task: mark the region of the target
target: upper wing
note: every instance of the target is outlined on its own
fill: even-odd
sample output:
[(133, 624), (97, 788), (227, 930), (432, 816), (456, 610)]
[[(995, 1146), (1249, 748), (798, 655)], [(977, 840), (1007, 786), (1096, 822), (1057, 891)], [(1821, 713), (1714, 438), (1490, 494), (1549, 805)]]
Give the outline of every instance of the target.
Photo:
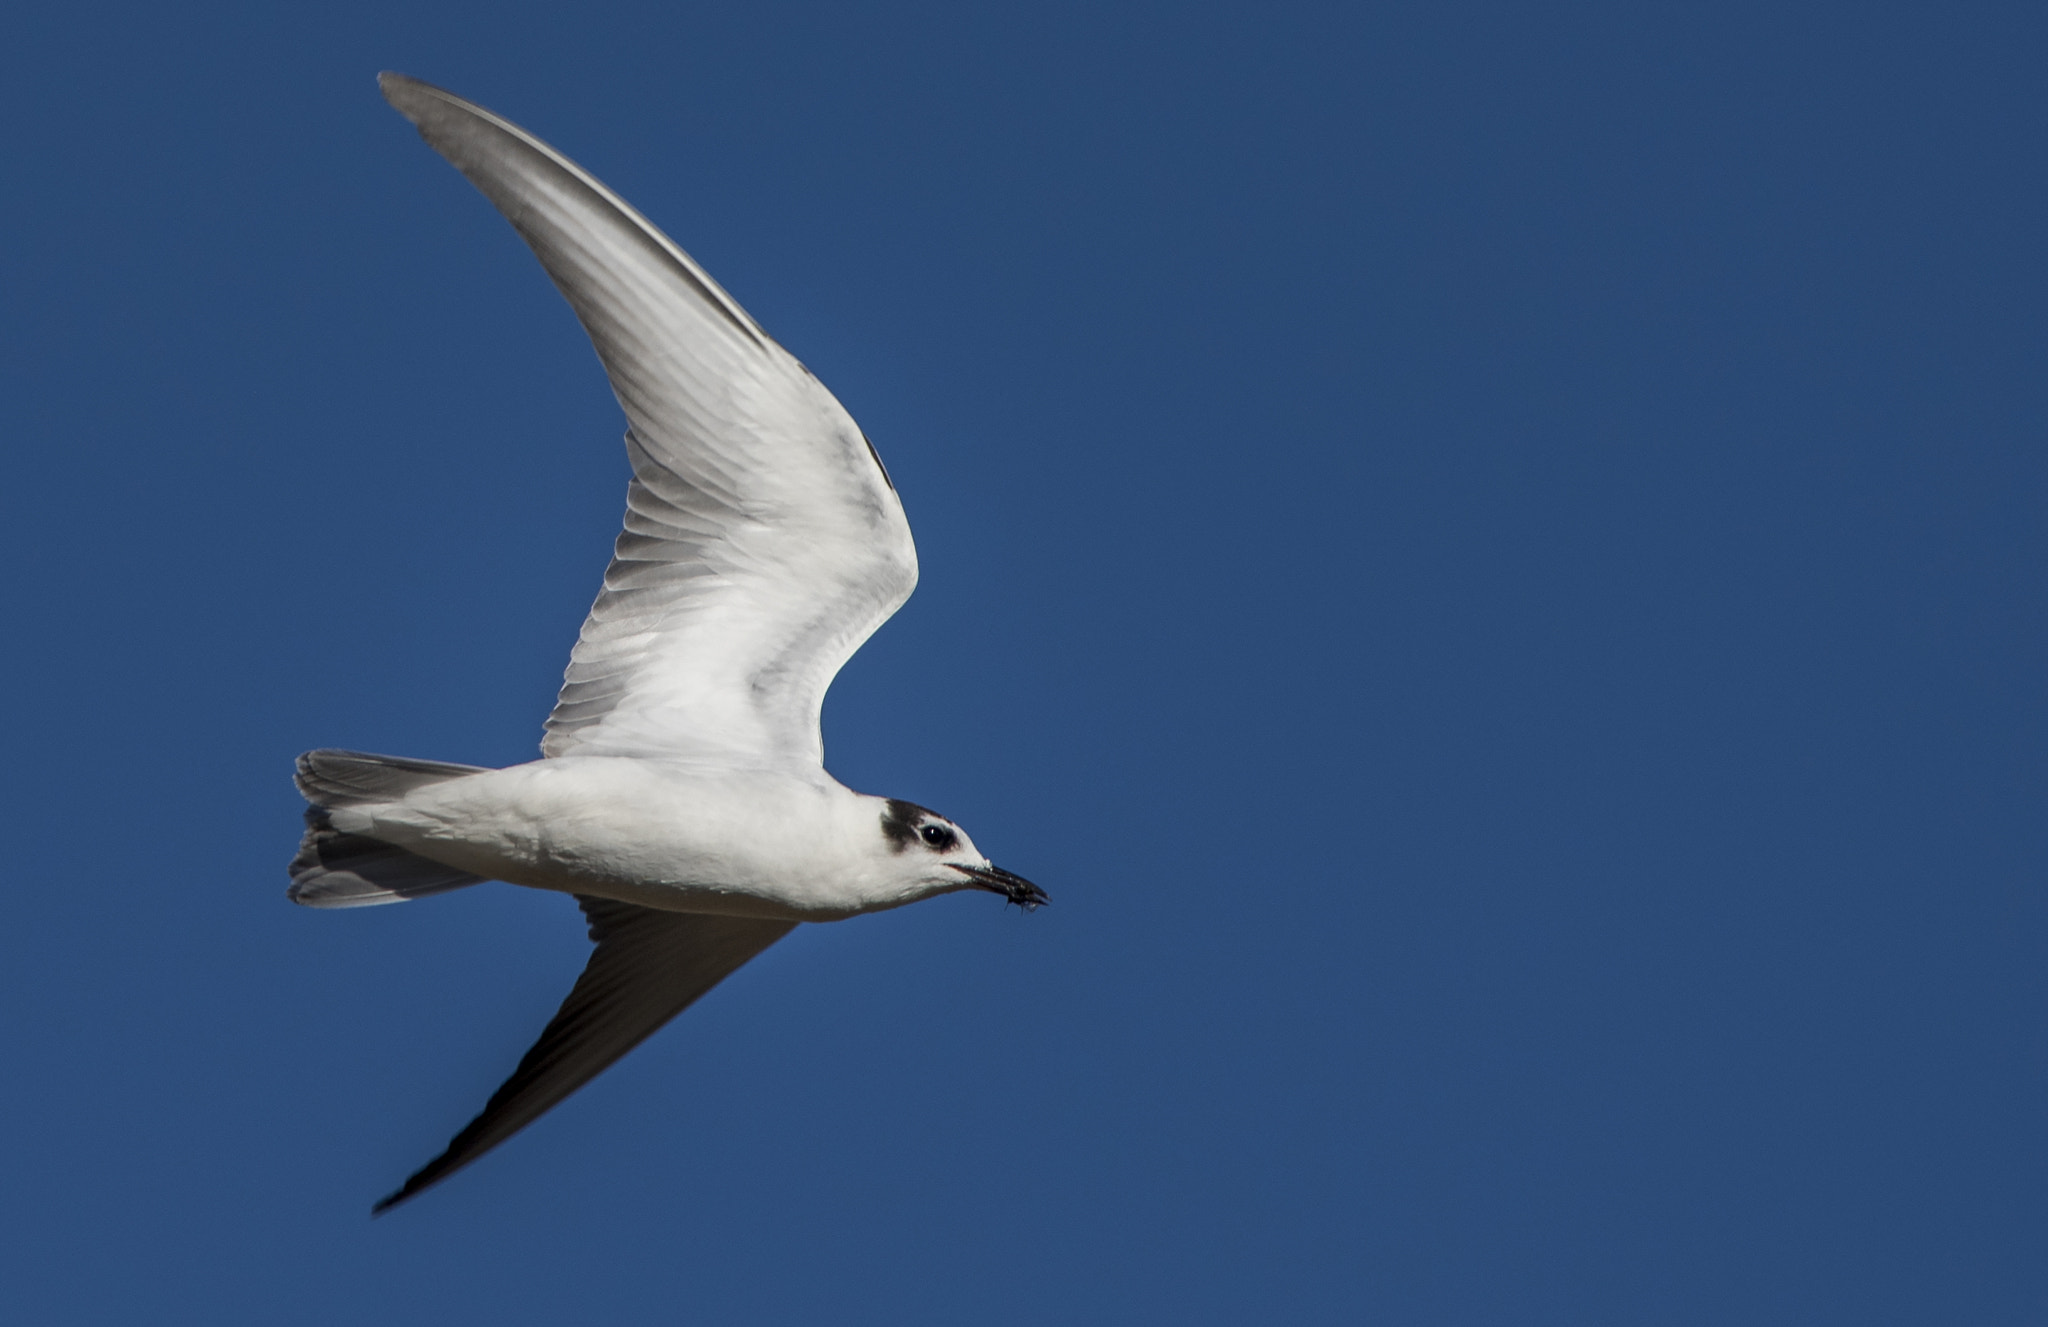
[(373, 1215), (404, 1202), (505, 1141), (591, 1079), (739, 967), (792, 929), (793, 922), (666, 912), (607, 900), (578, 896), (596, 946), (580, 978), (538, 1040), (477, 1117), (453, 1138), (443, 1153), (410, 1176), (401, 1188), (375, 1204)]
[(843, 407), (665, 235), (575, 164), (511, 123), (431, 85), (388, 72), (379, 79), (386, 98), (502, 211), (532, 248), (590, 336), (630, 424), (626, 442), (633, 470), (626, 519), (600, 594), (584, 625), (543, 742), (543, 754), (657, 755), (710, 748), (778, 763), (822, 764), (819, 716), (824, 692), (846, 659), (909, 595), (916, 581), (916, 556), (902, 506), (872, 447)]

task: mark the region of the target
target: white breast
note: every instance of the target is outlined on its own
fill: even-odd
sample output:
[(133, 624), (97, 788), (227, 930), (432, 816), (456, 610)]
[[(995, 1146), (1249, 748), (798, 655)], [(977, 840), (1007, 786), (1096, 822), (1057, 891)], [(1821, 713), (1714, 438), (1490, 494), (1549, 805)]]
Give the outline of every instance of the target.
[(611, 898), (666, 910), (821, 920), (864, 912), (875, 900), (877, 859), (883, 855), (878, 799), (861, 796), (822, 776), (808, 779), (781, 771), (714, 769), (681, 762), (617, 757), (557, 757), (422, 788), (402, 801), (343, 813), (364, 818), (362, 826), (344, 825), (473, 873), (527, 886)]

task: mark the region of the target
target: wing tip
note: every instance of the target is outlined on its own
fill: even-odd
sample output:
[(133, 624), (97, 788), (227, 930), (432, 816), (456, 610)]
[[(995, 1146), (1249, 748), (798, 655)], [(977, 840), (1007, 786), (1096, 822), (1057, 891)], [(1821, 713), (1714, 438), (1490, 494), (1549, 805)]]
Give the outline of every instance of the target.
[(423, 108), (422, 103), (437, 95), (444, 98), (452, 95), (431, 84), (396, 71), (386, 70), (377, 75), (378, 90), (391, 105), (409, 118), (417, 119), (416, 109)]
[(409, 1176), (399, 1188), (381, 1198), (372, 1206), (370, 1214), (374, 1219), (405, 1203), (436, 1184), (458, 1167), (438, 1168), (448, 1159), (445, 1153)]
[(452, 112), (458, 121), (466, 114), (470, 117), (496, 122), (497, 118), (474, 103), (446, 89), (402, 73), (386, 70), (377, 75), (378, 89), (387, 102), (424, 133), (428, 131), (427, 120), (444, 119)]

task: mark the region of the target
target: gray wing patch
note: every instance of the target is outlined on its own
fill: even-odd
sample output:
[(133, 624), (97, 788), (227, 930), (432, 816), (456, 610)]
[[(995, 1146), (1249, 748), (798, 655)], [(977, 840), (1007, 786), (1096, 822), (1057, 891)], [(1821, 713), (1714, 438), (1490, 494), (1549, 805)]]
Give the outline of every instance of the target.
[(482, 1112), (452, 1139), (445, 1151), (409, 1177), (401, 1188), (375, 1204), (373, 1216), (406, 1201), (497, 1146), (589, 1081), (734, 971), (795, 927), (793, 922), (675, 913), (578, 895), (596, 947), (572, 991), (508, 1080), (494, 1093)]

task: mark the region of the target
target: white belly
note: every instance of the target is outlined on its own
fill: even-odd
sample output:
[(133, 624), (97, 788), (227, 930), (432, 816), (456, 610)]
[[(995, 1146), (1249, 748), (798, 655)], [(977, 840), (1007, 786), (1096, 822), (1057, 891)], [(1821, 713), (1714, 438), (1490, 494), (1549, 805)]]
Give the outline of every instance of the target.
[(600, 896), (668, 910), (804, 920), (832, 920), (904, 900), (876, 900), (861, 836), (878, 834), (869, 801), (821, 775), (815, 780), (769, 771), (708, 770), (678, 763), (617, 757), (565, 757), (512, 767), (421, 788), (400, 802), (334, 813), (337, 828), (365, 833), (475, 874), (536, 888)]

